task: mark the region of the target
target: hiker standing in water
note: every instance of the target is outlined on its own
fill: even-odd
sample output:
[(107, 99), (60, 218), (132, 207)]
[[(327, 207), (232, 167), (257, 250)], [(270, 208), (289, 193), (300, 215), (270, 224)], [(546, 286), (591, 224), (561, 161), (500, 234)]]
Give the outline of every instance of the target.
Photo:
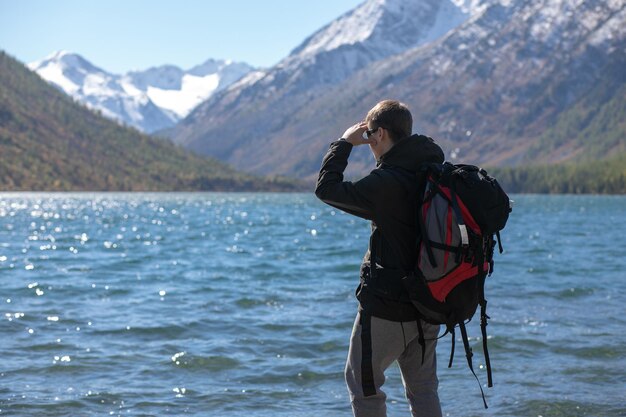
[[(398, 101), (384, 100), (369, 111), (364, 121), (348, 128), (340, 139), (332, 143), (323, 160), (316, 187), (316, 196), (326, 203), (348, 213), (371, 221), (371, 233), (368, 250), (363, 259), (357, 296), (359, 307), (352, 333), (345, 374), (353, 411), (355, 417), (375, 417), (386, 416), (385, 394), (381, 389), (385, 380), (385, 371), (394, 361), (398, 362), (407, 398), (413, 416), (441, 417), (436, 369), (436, 343), (439, 327), (422, 321), (404, 286), (385, 271), (411, 270), (416, 266), (418, 230), (415, 217), (418, 191), (425, 181), (418, 173), (422, 163), (441, 163), (445, 160), (442, 150), (430, 137), (412, 134), (412, 116), (407, 107)], [(376, 167), (370, 174), (355, 182), (342, 181), (352, 147), (368, 144), (376, 160)]]

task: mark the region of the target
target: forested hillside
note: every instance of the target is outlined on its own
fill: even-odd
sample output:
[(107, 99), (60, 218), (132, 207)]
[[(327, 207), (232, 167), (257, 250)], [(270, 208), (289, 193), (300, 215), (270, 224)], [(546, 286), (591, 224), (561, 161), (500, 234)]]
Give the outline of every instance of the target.
[(89, 110), (48, 84), (18, 61), (0, 50), (0, 190), (82, 191), (178, 191), (203, 190), (293, 190), (299, 187), (296, 183), (279, 178), (269, 179), (241, 173), (216, 160), (197, 156), (174, 145), (167, 140), (150, 137), (134, 129), (123, 127)]
[(508, 193), (549, 193), (553, 194), (560, 193), (583, 194), (626, 194), (626, 153), (622, 153), (604, 160), (589, 160), (583, 163), (565, 163), (554, 165), (532, 165), (521, 167), (488, 169), (489, 173), (495, 176)]

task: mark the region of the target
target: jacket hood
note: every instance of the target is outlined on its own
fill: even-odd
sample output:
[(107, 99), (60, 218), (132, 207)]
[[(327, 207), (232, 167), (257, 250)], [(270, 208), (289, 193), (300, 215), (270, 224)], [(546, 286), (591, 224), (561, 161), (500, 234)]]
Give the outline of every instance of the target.
[(400, 167), (416, 173), (422, 163), (443, 163), (445, 158), (442, 149), (436, 144), (432, 138), (422, 135), (415, 134), (399, 141), (388, 151), (379, 158), (378, 165), (385, 164)]

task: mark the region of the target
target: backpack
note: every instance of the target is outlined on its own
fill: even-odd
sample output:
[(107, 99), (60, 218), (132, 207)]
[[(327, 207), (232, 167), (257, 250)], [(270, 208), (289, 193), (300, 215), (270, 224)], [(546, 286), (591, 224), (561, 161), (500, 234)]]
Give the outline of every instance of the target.
[[(441, 164), (425, 164), (422, 170), (425, 176), (425, 187), (420, 195), (421, 203), (418, 207), (417, 220), (421, 234), (418, 244), (418, 259), (414, 278), (410, 280), (411, 301), (425, 321), (446, 326), (446, 333), (452, 334), (452, 343), (449, 368), (453, 361), (455, 345), (455, 327), (460, 329), (469, 368), (478, 382), (472, 363), (473, 352), (469, 344), (465, 323), (472, 319), (479, 305), (482, 337), (489, 387), (493, 386), (491, 368), (487, 346), (486, 326), (488, 318), (484, 287), (486, 277), (493, 272), (493, 255), (497, 237), (500, 254), (503, 250), (499, 233), (505, 226), (511, 211), (511, 201), (495, 179), (489, 176), (485, 170), (471, 165), (455, 165), (448, 162)], [(487, 405), (482, 387), (480, 387), (485, 409)], [(419, 339), (423, 347), (425, 342), (422, 334)]]

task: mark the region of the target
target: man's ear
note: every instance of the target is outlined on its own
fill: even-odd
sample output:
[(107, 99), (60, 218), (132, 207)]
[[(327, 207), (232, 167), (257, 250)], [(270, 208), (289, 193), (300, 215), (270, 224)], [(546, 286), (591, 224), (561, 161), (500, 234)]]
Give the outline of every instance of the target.
[(381, 129), (381, 134), (379, 142), (391, 142), (391, 138), (387, 129)]

